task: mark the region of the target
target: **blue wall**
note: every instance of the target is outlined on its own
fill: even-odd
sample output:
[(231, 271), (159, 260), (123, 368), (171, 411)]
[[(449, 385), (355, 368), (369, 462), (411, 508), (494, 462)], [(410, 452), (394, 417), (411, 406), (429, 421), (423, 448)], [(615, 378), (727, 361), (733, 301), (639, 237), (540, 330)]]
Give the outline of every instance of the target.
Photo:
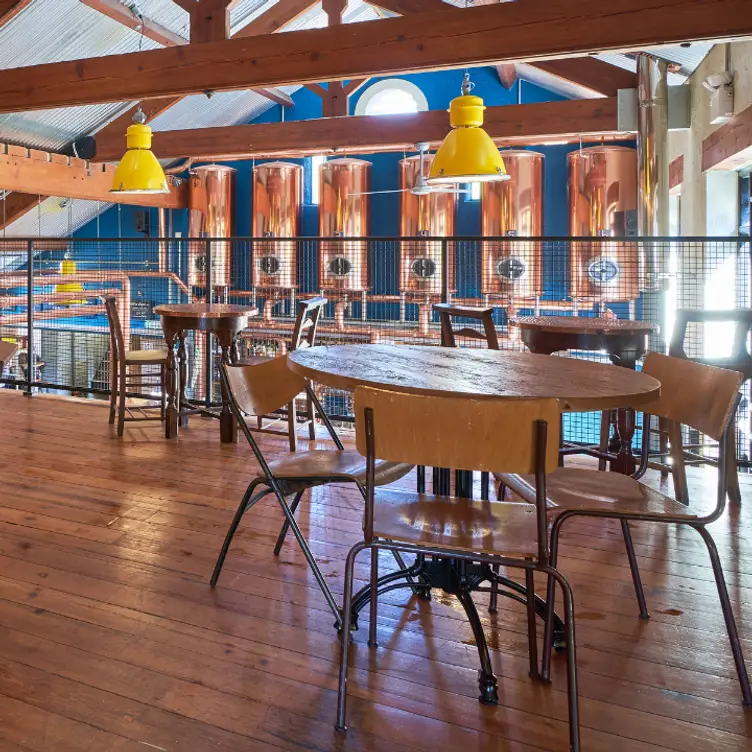
[[(573, 145), (534, 147), (546, 155), (544, 189), (544, 234), (550, 236), (565, 236), (569, 233), (567, 213), (567, 177), (566, 154), (579, 147)], [(489, 106), (558, 101), (564, 98), (527, 82), (519, 82), (509, 92), (501, 86), (492, 68), (477, 68), (472, 71), (472, 78), (476, 85), (476, 91)], [(450, 100), (460, 93), (462, 71), (440, 71), (402, 76), (422, 89), (431, 109), (446, 109)], [(251, 232), (251, 160), (226, 163), (237, 169), (236, 186), (235, 236), (249, 236)], [(277, 104), (252, 122), (258, 123), (284, 120), (302, 120), (321, 117), (321, 99), (314, 93), (302, 87), (293, 97), (296, 106), (283, 110)], [(371, 236), (399, 235), (399, 198), (397, 194), (374, 195), (371, 199)], [(348, 154), (373, 162), (371, 190), (386, 190), (399, 188), (398, 162), (404, 155), (400, 153), (382, 154)], [(112, 207), (100, 217), (99, 236), (134, 238), (144, 236), (134, 230), (136, 207)], [(480, 235), (480, 211), (478, 203), (463, 195), (459, 200), (456, 228), (458, 235)], [(302, 235), (315, 236), (318, 232), (318, 208), (311, 205), (311, 177), (310, 160), (290, 160), (304, 163), (306, 167)], [(187, 234), (187, 212), (177, 210), (173, 215), (173, 230)], [(97, 222), (93, 221), (76, 231), (75, 237), (97, 237)], [(157, 235), (157, 210), (151, 210), (152, 237)], [(351, 112), (367, 87), (363, 88), (350, 99)], [(382, 79), (373, 79), (370, 84)]]

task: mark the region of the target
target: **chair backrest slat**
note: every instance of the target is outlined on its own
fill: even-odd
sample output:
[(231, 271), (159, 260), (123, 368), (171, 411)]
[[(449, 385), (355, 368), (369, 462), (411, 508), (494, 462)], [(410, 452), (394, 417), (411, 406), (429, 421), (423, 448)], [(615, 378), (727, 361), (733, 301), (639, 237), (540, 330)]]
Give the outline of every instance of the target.
[(5, 365), (9, 362), (16, 352), (18, 348), (17, 344), (0, 340), (0, 375), (2, 375)]
[(737, 394), (745, 377), (739, 372), (651, 352), (646, 356), (642, 371), (662, 382), (660, 397), (645, 406), (646, 412), (689, 426), (716, 440), (720, 439), (726, 426), (733, 416)]
[(305, 379), (288, 368), (286, 355), (253, 365), (224, 365), (232, 397), (241, 411), (246, 414), (259, 416), (270, 414), (288, 404), (301, 392), (305, 389), (306, 383)]
[(112, 355), (122, 366), (125, 362), (125, 353), (126, 349), (124, 339), (123, 331), (117, 307), (116, 297), (105, 297), (105, 304), (109, 325)]
[[(441, 345), (447, 347), (457, 347), (456, 337), (466, 337), (485, 340), (489, 349), (500, 350), (496, 329), (493, 320), (493, 308), (477, 308), (465, 306), (459, 306), (446, 303), (439, 303), (432, 306), (432, 310), (439, 314), (441, 330)], [(467, 327), (459, 329), (454, 329), (452, 321), (454, 317), (467, 318), (480, 321), (483, 326), (483, 332)]]
[(356, 436), (358, 452), (367, 456), (364, 420), (364, 409), (373, 408), (375, 455), (378, 459), (428, 466), (497, 472), (534, 473), (536, 468), (536, 420), (548, 421), (546, 466), (551, 472), (558, 464), (560, 409), (555, 399), (526, 400), (477, 400), (467, 397), (441, 397), (404, 394), (358, 386), (355, 393)]
[(324, 308), (328, 301), (323, 297), (316, 297), (305, 300), (298, 301), (298, 311), (290, 349), (293, 350), (303, 347), (312, 347), (315, 342), (319, 320)]

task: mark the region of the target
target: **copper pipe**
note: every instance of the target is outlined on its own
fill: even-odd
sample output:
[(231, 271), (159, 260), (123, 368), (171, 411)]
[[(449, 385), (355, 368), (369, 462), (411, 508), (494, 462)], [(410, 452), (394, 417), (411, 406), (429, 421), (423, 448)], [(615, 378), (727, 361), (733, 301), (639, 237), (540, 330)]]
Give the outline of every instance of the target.
[[(131, 315), (130, 311), (131, 291), (131, 283), (128, 275), (122, 272), (103, 270), (95, 274), (86, 272), (77, 272), (74, 278), (72, 275), (50, 274), (35, 278), (33, 283), (54, 285), (61, 284), (71, 284), (72, 281), (93, 283), (112, 282), (120, 283), (122, 288), (122, 298), (119, 310), (125, 343), (130, 343), (130, 328)], [(27, 288), (27, 276), (20, 276), (13, 272), (1, 272), (0, 280), (8, 286)], [(89, 309), (96, 308), (90, 305)], [(40, 318), (36, 314), (34, 318)]]
[(418, 333), (424, 336), (429, 334), (431, 314), (431, 307), (430, 303), (419, 304), (418, 313)]
[[(95, 298), (109, 296), (118, 296), (122, 294), (121, 289), (110, 289), (108, 290), (85, 291), (44, 294), (40, 303), (63, 302), (71, 300), (78, 300), (88, 298)], [(27, 304), (27, 295), (5, 296), (0, 295), (0, 306), (23, 305)]]
[[(69, 308), (52, 311), (41, 311), (33, 313), (35, 320), (42, 320), (73, 317), (81, 315), (81, 308)], [(0, 326), (10, 325), (17, 323), (26, 323), (28, 318), (27, 313), (19, 313), (21, 314), (0, 315)], [(104, 304), (96, 304), (98, 305), (87, 306), (86, 309), (87, 314), (98, 314), (105, 313), (106, 309)]]
[(335, 326), (337, 330), (345, 330), (345, 311), (348, 304), (347, 301), (338, 301), (335, 305), (335, 314), (334, 316)]

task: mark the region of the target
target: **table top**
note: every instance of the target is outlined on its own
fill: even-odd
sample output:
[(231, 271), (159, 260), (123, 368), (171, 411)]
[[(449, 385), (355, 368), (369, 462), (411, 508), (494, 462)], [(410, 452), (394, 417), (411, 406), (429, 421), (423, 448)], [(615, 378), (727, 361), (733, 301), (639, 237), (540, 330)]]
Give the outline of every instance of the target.
[(559, 399), (563, 410), (586, 411), (640, 406), (660, 395), (660, 382), (643, 373), (590, 361), (510, 351), (496, 351), (478, 348), (450, 348), (426, 346), (382, 345), (337, 345), (295, 350), (288, 357), (289, 368), (314, 381), (335, 388), (352, 391), (360, 385), (426, 395), (447, 396), (465, 395), (480, 399), (501, 397), (513, 399), (553, 397)]
[(187, 304), (157, 305), (153, 310), (155, 314), (168, 317), (181, 318), (219, 319), (257, 316), (258, 308), (248, 305), (240, 305), (213, 303), (209, 304), (203, 303), (191, 303)]
[(532, 316), (530, 317), (516, 317), (511, 319), (511, 324), (523, 329), (568, 334), (591, 334), (612, 336), (642, 334), (649, 334), (658, 330), (658, 326), (651, 322), (630, 320), (572, 316)]

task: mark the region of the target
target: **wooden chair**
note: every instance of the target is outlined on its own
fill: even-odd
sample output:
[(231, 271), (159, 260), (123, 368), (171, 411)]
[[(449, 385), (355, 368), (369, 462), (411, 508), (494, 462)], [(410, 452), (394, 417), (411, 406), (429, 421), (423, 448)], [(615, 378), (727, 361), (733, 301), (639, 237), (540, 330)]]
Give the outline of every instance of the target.
[[(351, 549), (346, 559), (338, 707), (336, 728), (346, 729), (346, 703), (355, 557), (366, 548), (371, 550), (370, 643), (375, 642), (377, 611), (376, 598), (378, 550), (382, 549), (524, 569), (526, 577), (530, 676), (539, 677), (535, 623), (534, 572), (539, 570), (559, 582), (564, 593), (566, 629), (571, 750), (580, 750), (573, 605), (570, 587), (564, 577), (549, 563), (546, 506), (546, 468), (558, 464), (559, 407), (557, 400), (489, 400), (481, 402), (459, 397), (426, 397), (360, 387), (354, 392), (357, 450), (367, 458), (364, 538)], [(405, 493), (377, 488), (376, 473), (379, 461), (490, 471), (501, 466), (509, 472), (533, 472), (536, 477), (536, 507), (524, 504), (462, 499), (418, 493)], [(483, 632), (469, 592), (463, 590), (459, 597), (475, 630)], [(493, 675), (487, 654), (482, 658), (481, 691), (484, 673)]]
[[(298, 301), (298, 311), (291, 341), (289, 347), (289, 351), (314, 346), (319, 320), (328, 301), (323, 297), (317, 297)], [(257, 416), (257, 424), (254, 431), (276, 435), (285, 435), (289, 436), (290, 451), (295, 452), (297, 448), (297, 433), (298, 425), (295, 398), (287, 406), (287, 422), (288, 426), (286, 431), (280, 431), (264, 426), (263, 421), (266, 416), (261, 415)], [(316, 439), (316, 427), (313, 406), (310, 394), (306, 393), (306, 411), (307, 419), (304, 423), (308, 425), (310, 441)], [(242, 360), (239, 364), (248, 365), (256, 365), (266, 362), (271, 359), (264, 356), (253, 356)]]
[[(164, 348), (149, 350), (128, 350), (126, 346), (115, 297), (106, 297), (105, 303), (109, 324), (111, 351), (111, 389), (109, 423), (113, 424), (117, 415), (117, 436), (123, 436), (125, 422), (156, 420), (164, 421), (166, 408), (166, 391), (165, 387), (167, 358), (167, 352)], [(127, 394), (129, 389), (159, 386), (160, 392), (159, 416), (152, 416), (145, 413), (154, 406), (129, 408), (127, 404)], [(159, 374), (145, 375), (140, 370), (146, 366), (159, 366)], [(129, 373), (129, 368), (138, 368), (138, 373)], [(133, 415), (134, 409), (141, 413), (141, 418)]]
[(18, 350), (18, 345), (15, 343), (7, 342), (0, 340), (0, 375), (1, 377), (5, 367), (10, 361)]
[[(448, 347), (457, 347), (456, 337), (484, 340), (490, 350), (500, 350), (497, 333), (493, 319), (493, 308), (479, 308), (464, 306), (458, 306), (445, 303), (440, 303), (432, 305), (432, 310), (438, 313), (441, 327), (441, 345)], [(465, 327), (454, 330), (452, 322), (453, 318), (467, 318), (480, 321), (483, 327), (483, 332), (471, 327)]]
[[(641, 483), (639, 479), (648, 467), (649, 441), (643, 440), (641, 464), (635, 476), (568, 467), (557, 469), (547, 477), (547, 494), (551, 527), (551, 547), (552, 567), (556, 564), (560, 533), (563, 523), (574, 516), (602, 517), (620, 519), (641, 616), (645, 619), (649, 616), (628, 523), (634, 520), (686, 525), (696, 530), (705, 543), (708, 550), (745, 705), (752, 705), (752, 694), (735, 621), (717, 549), (707, 526), (721, 517), (726, 504), (727, 464), (731, 459), (728, 438), (738, 403), (738, 391), (744, 377), (741, 373), (649, 352), (644, 362), (643, 371), (661, 381), (661, 396), (649, 405), (650, 413), (667, 421), (672, 441), (672, 456), (678, 472), (683, 473), (683, 454), (681, 425), (687, 425), (720, 442), (718, 492), (714, 509), (706, 515)], [(528, 502), (536, 500), (533, 477), (501, 473), (497, 478)], [(544, 637), (543, 674), (547, 679), (550, 665), (553, 620), (554, 584), (549, 579), (548, 598), (549, 608)], [(646, 413), (643, 417), (646, 437), (651, 423), (651, 415)]]
[[(752, 326), (752, 309), (716, 310), (702, 310), (678, 309), (669, 347), (669, 355), (717, 367), (730, 369), (742, 373), (745, 381), (752, 379), (752, 355), (749, 350), (748, 343)], [(730, 355), (726, 357), (710, 358), (689, 357), (686, 352), (687, 331), (689, 323), (705, 323), (707, 322), (726, 322), (735, 324), (735, 331)], [(728, 434), (730, 456), (727, 465), (728, 475), (727, 479), (729, 500), (739, 504), (741, 500), (736, 460), (736, 426), (733, 422)], [(690, 445), (684, 444), (684, 458), (694, 464), (717, 464), (716, 460), (699, 452), (701, 445), (696, 444)], [(686, 479), (673, 473), (677, 498), (683, 501), (687, 501)], [(668, 455), (668, 436), (664, 420), (659, 423), (660, 455)], [(664, 475), (673, 469), (665, 465), (660, 467)]]
[[(243, 516), (259, 499), (274, 493), (285, 517), (274, 551), (278, 556), (288, 530), (292, 530), (339, 626), (341, 615), (331, 590), (316, 562), (294, 516), (303, 495), (307, 489), (330, 483), (354, 483), (364, 495), (366, 463), (356, 451), (346, 451), (306, 379), (289, 369), (286, 355), (255, 365), (241, 364), (229, 365), (222, 363), (220, 373), (229, 397), (231, 408), (263, 472), (250, 482), (228, 530), (211, 578), (211, 586), (215, 588), (233, 537)], [(336, 446), (337, 450), (312, 450), (285, 455), (273, 461), (266, 460), (247, 422), (248, 416), (269, 414), (282, 407), (303, 391), (307, 392)], [(412, 466), (396, 463), (380, 462), (375, 469), (376, 484), (392, 483), (410, 472)], [(289, 506), (287, 500), (291, 495), (294, 499)]]

